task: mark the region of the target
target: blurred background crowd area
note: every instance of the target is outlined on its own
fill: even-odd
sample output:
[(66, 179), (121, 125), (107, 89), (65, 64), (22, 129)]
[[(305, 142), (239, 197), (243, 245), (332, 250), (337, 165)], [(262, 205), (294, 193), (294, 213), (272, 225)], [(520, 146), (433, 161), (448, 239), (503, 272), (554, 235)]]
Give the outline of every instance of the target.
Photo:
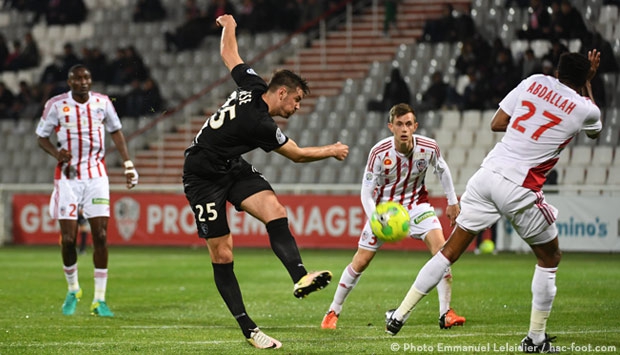
[[(602, 52), (601, 67), (592, 83), (597, 105), (601, 108), (606, 128), (604, 137), (593, 143), (575, 139), (575, 144), (611, 146), (611, 160), (605, 165), (603, 183), (609, 183), (618, 140), (620, 99), (618, 68), (620, 53), (620, 31), (617, 0), (467, 0), (429, 2), (420, 0), (90, 0), (4, 0), (0, 14), (0, 131), (17, 135), (32, 133), (47, 99), (68, 89), (66, 82), (68, 68), (80, 62), (91, 68), (94, 90), (111, 96), (128, 135), (171, 111), (183, 116), (156, 133), (130, 138), (131, 148), (144, 150), (167, 147), (167, 156), (182, 162), (182, 150), (195, 130), (233, 88), (219, 54), (219, 33), (214, 18), (228, 12), (237, 17), (240, 54), (267, 78), (276, 67), (288, 67), (308, 77), (313, 92), (302, 104), (302, 110), (286, 125), (287, 133), (304, 145), (326, 143), (333, 139), (348, 140), (353, 150), (343, 169), (319, 176), (300, 167), (285, 167), (279, 159), (250, 154), (252, 158), (262, 162), (274, 182), (305, 182), (356, 183), (370, 143), (384, 135), (385, 112), (396, 102), (409, 102), (417, 110), (422, 133), (437, 139), (453, 165), (472, 163), (461, 171), (464, 179), (497, 139), (474, 133), (464, 140), (462, 129), (487, 130), (485, 123), (501, 99), (522, 79), (534, 73), (553, 74), (561, 53), (568, 51), (586, 52), (594, 47)], [(455, 133), (460, 128), (459, 139), (473, 149), (457, 160)], [(172, 181), (153, 176), (153, 182), (178, 181), (181, 174), (175, 171)], [(1, 181), (20, 180), (18, 169)], [(9, 165), (22, 160), (16, 155), (4, 159)], [(11, 138), (0, 145), (12, 153)], [(559, 182), (566, 181), (567, 172), (559, 171)], [(40, 165), (34, 151), (28, 161)], [(326, 162), (324, 173), (337, 168)], [(164, 167), (160, 156), (154, 172)], [(588, 173), (582, 169), (580, 175), (584, 183)], [(458, 183), (461, 168), (453, 172)], [(596, 153), (590, 148), (589, 159)], [(230, 81), (220, 86), (222, 78)], [(362, 68), (359, 76), (353, 69)]]

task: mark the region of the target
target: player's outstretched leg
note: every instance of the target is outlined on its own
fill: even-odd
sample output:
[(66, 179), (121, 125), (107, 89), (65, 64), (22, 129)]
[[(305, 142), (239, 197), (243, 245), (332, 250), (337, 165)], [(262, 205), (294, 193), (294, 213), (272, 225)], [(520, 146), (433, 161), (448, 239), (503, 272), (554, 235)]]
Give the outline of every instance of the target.
[(522, 340), (521, 344), (521, 348), (524, 353), (559, 353), (559, 350), (551, 344), (557, 337), (549, 337), (545, 332), (545, 338), (541, 344), (534, 344), (533, 339), (527, 336)]
[(336, 329), (339, 315), (333, 310), (329, 310), (324, 317), (321, 323), (321, 328), (324, 329)]
[(461, 326), (465, 323), (466, 319), (464, 317), (457, 315), (455, 311), (451, 308), (439, 318), (439, 325), (440, 329), (448, 329), (454, 326)]
[(246, 339), (251, 345), (257, 348), (262, 349), (269, 349), (271, 348), (276, 349), (282, 346), (281, 342), (267, 335), (258, 328), (254, 328), (256, 329), (251, 330), (250, 337)]
[(385, 315), (386, 317), (386, 325), (385, 332), (391, 335), (396, 335), (400, 330), (404, 324), (406, 320), (405, 318), (401, 321), (395, 318), (394, 315), (396, 309), (392, 309), (387, 311)]
[(309, 294), (315, 291), (325, 288), (330, 282), (332, 277), (332, 273), (326, 269), (322, 271), (314, 271), (307, 274), (300, 279), (294, 286), (294, 296), (301, 299), (306, 297)]

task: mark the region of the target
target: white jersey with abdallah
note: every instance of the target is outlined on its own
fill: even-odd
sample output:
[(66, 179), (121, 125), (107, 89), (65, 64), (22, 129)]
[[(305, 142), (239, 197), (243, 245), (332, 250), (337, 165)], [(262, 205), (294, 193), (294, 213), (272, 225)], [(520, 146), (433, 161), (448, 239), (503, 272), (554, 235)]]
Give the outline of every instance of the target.
[(483, 161), (482, 166), (500, 174), (506, 178), (524, 187), (537, 191), (541, 189), (547, 174), (556, 164), (562, 151), (581, 130), (596, 132), (602, 129), (599, 108), (588, 98), (580, 95), (554, 77), (538, 74), (525, 79), (500, 102), (499, 107), (512, 118), (504, 136)]

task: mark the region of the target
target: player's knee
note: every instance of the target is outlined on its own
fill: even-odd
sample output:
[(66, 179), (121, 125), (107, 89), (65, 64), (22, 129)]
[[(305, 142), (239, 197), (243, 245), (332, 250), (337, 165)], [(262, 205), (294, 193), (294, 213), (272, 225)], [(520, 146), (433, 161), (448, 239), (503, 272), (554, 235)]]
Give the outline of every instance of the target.
[(270, 210), (271, 210), (274, 216), (274, 220), (276, 218), (278, 218), (286, 217), (287, 214), (286, 209), (281, 203), (277, 203), (272, 206), (271, 206)]
[(369, 265), (374, 256), (375, 252), (365, 251), (358, 251), (354, 256), (354, 257), (351, 264), (352, 267), (355, 272), (360, 273), (364, 272)]
[(551, 267), (556, 267), (558, 266), (560, 262), (562, 257), (562, 253), (560, 249), (558, 248), (552, 253), (550, 258), (552, 263), (555, 265)]
[(76, 242), (77, 236), (73, 234), (61, 234), (61, 242), (63, 246), (75, 246), (76, 244)]

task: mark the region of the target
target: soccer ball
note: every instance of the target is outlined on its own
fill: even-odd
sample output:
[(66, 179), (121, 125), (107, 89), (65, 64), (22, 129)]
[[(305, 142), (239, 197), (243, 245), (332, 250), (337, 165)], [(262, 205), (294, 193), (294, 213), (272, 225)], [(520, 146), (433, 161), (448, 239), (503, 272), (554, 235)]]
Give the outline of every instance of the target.
[(410, 218), (407, 209), (398, 203), (392, 201), (388, 201), (377, 204), (376, 208), (371, 217), (370, 225), (373, 233), (378, 239), (388, 242), (394, 242), (402, 240), (409, 235)]
[(493, 240), (487, 239), (483, 241), (482, 241), (479, 247), (480, 252), (483, 254), (490, 254), (494, 251), (495, 247)]

